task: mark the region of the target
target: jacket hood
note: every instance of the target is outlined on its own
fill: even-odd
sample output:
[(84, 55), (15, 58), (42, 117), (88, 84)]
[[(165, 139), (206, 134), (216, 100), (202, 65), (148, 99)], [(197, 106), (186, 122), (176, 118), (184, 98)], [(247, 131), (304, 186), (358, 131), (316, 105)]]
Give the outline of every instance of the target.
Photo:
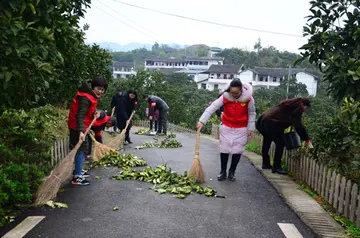
[(84, 83), (83, 83), (79, 90), (79, 92), (82, 92), (87, 93), (95, 97), (96, 98), (98, 98), (94, 92), (93, 91), (91, 87), (91, 83), (86, 83), (88, 82)]
[(241, 96), (237, 99), (234, 98), (230, 93), (226, 92), (223, 93), (223, 96), (227, 99), (232, 101), (235, 100), (242, 102), (246, 102), (250, 100), (253, 94), (253, 90), (252, 86), (248, 83), (242, 83), (242, 92)]

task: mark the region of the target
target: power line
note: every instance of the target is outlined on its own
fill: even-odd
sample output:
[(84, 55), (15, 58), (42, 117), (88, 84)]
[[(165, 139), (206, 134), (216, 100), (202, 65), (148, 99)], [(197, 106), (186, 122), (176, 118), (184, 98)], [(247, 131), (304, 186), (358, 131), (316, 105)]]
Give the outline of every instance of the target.
[(257, 29), (238, 26), (209, 21), (207, 20), (203, 20), (190, 17), (183, 16), (175, 14), (165, 12), (157, 10), (139, 6), (117, 0), (112, 0), (114, 1), (124, 5), (130, 6), (136, 8), (163, 14), (166, 15), (184, 19), (189, 20), (205, 23), (215, 25), (226, 27), (233, 28), (250, 31), (273, 34), (278, 35), (288, 36), (301, 38), (304, 36), (294, 34), (286, 33), (271, 31)]
[(137, 25), (149, 33), (155, 38), (160, 38), (155, 33), (149, 30), (138, 23), (132, 20), (123, 14), (117, 11), (116, 11), (112, 8), (106, 4), (102, 2), (99, 0), (98, 1), (98, 2), (111, 10), (116, 13), (127, 19), (129, 21)]
[(123, 21), (117, 17), (112, 15), (98, 7), (97, 7), (99, 10), (108, 15), (111, 16), (116, 19), (123, 24), (129, 27), (134, 30), (135, 30), (140, 33), (155, 40), (156, 42), (156, 39), (154, 37), (150, 36), (147, 34), (139, 30), (127, 23)]

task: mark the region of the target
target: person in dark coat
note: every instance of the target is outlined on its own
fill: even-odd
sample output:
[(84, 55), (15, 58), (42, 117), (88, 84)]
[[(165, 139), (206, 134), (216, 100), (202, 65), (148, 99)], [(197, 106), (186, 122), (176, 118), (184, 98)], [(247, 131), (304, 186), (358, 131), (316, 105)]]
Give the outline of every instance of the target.
[[(111, 106), (112, 110), (115, 106), (116, 107), (117, 102), (119, 101), (121, 96), (122, 96), (122, 92), (121, 88), (118, 88), (115, 95), (112, 97)], [(115, 124), (113, 128), (115, 132), (117, 131), (117, 127)], [(116, 115), (115, 112), (114, 114)]]
[[(105, 111), (102, 110), (98, 111), (98, 112), (100, 116), (99, 117), (95, 122), (91, 128), (91, 129), (95, 134), (95, 138), (97, 142), (102, 143), (103, 143), (102, 135), (102, 131), (104, 131), (104, 129), (109, 127), (116, 126), (116, 120), (114, 117), (108, 116), (107, 115)], [(90, 155), (92, 150), (92, 142), (91, 137), (89, 140), (88, 155)]]
[(88, 176), (82, 168), (85, 157), (85, 153), (88, 149), (87, 141), (85, 135), (85, 131), (87, 130), (94, 118), (98, 118), (100, 115), (96, 111), (96, 107), (99, 99), (105, 92), (108, 86), (106, 79), (102, 76), (95, 76), (91, 82), (83, 84), (76, 94), (71, 104), (68, 119), (68, 126), (70, 134), (70, 149), (73, 149), (80, 140), (83, 141), (80, 147), (75, 156), (75, 170), (73, 174), (72, 184), (77, 185), (87, 185), (90, 183), (84, 178)]
[(168, 104), (162, 99), (160, 97), (152, 95), (146, 95), (142, 98), (150, 105), (149, 116), (149, 120), (152, 120), (155, 112), (155, 110), (159, 110), (159, 114), (158, 129), (157, 133), (161, 134), (162, 133), (166, 135), (167, 133), (167, 119), (169, 108)]
[[(137, 93), (135, 90), (129, 90), (124, 94), (122, 95), (117, 103), (115, 108), (117, 120), (117, 127), (121, 130), (125, 129), (127, 121), (128, 121), (138, 102)], [(132, 122), (130, 120), (125, 136), (125, 141), (129, 143), (133, 143), (132, 142), (130, 138), (130, 131), (132, 126)]]
[[(280, 104), (271, 108), (262, 114), (256, 123), (256, 129), (263, 135), (262, 154), (262, 169), (272, 169), (272, 173), (286, 174), (288, 173), (281, 168), (281, 159), (285, 145), (283, 137), (284, 137), (284, 130), (293, 125), (301, 140), (306, 141), (309, 148), (313, 148), (313, 147), (308, 134), (302, 123), (302, 114), (310, 108), (311, 104), (310, 100), (307, 98), (294, 98), (280, 102)], [(273, 141), (276, 145), (273, 167), (271, 166), (270, 161), (269, 151), (271, 144)]]

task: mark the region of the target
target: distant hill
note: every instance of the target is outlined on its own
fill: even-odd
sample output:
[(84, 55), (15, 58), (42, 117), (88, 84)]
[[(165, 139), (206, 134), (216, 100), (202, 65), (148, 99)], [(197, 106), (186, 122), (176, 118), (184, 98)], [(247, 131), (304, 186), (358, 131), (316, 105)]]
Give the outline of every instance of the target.
[[(152, 44), (142, 43), (132, 42), (125, 45), (121, 45), (115, 42), (86, 42), (86, 44), (96, 44), (103, 48), (113, 52), (116, 51), (121, 51), (126, 52), (134, 50), (134, 49), (145, 48), (149, 50), (151, 50), (152, 46)], [(166, 44), (173, 48), (177, 48), (179, 49), (187, 47), (189, 45), (182, 45), (174, 43), (173, 43)]]

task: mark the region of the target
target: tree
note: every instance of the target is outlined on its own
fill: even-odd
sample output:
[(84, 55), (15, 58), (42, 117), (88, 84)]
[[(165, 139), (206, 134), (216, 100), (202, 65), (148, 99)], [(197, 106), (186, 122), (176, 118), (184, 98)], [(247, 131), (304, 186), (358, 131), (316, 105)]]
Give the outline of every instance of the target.
[(0, 59), (0, 79), (2, 91), (0, 98), (1, 108), (29, 108), (50, 103), (67, 102), (82, 81), (94, 74), (103, 73), (110, 78), (108, 67), (112, 55), (95, 46), (86, 46), (84, 42), (84, 32), (78, 25), (80, 18), (84, 16), (85, 11), (90, 5), (90, 0), (48, 1), (1, 1), (0, 6)]
[(258, 52), (262, 49), (261, 40), (259, 37), (258, 40), (255, 44), (254, 46), (254, 50), (256, 50)]
[(311, 36), (307, 44), (303, 45), (300, 49), (304, 50), (302, 57), (297, 63), (309, 60), (310, 63), (314, 63), (324, 73), (323, 78), (329, 84), (328, 93), (334, 97), (337, 101), (341, 101), (344, 97), (349, 96), (357, 100), (360, 100), (360, 63), (359, 59), (360, 53), (360, 48), (358, 47), (360, 40), (360, 32), (358, 26), (360, 20), (359, 1), (355, 0), (330, 1), (326, 0), (312, 0), (310, 10), (312, 14), (308, 18), (308, 22), (304, 28), (304, 36)]

